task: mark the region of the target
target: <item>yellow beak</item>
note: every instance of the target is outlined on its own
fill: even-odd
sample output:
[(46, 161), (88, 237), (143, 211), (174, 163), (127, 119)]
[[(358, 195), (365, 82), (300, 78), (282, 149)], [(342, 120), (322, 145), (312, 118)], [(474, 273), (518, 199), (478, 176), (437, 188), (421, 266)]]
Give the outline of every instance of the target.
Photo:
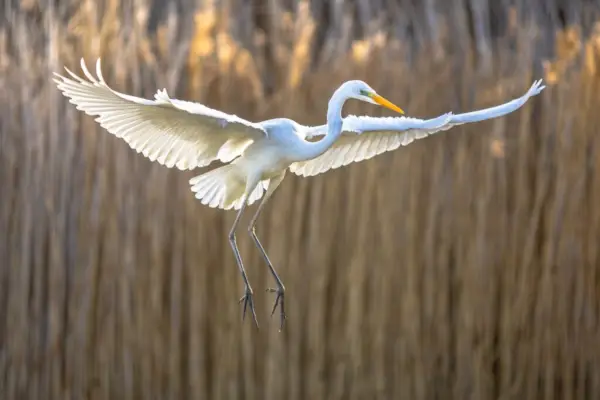
[(399, 107), (392, 103), (388, 100), (381, 96), (377, 94), (374, 93), (369, 95), (376, 103), (401, 114), (404, 114), (404, 111)]

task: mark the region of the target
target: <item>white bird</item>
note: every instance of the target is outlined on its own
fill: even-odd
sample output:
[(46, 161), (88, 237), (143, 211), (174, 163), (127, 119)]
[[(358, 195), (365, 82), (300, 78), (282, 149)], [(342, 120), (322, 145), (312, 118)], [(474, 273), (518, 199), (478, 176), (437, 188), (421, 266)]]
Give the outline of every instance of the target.
[(165, 90), (158, 90), (153, 101), (117, 92), (109, 87), (102, 76), (99, 58), (96, 64), (97, 79), (91, 75), (81, 58), (81, 67), (88, 80), (82, 79), (65, 67), (71, 79), (55, 72), (58, 89), (80, 110), (89, 115), (98, 116), (95, 120), (110, 133), (125, 140), (135, 151), (169, 168), (176, 167), (181, 170), (207, 166), (215, 160), (226, 164), (192, 178), (189, 182), (196, 198), (209, 207), (239, 210), (229, 234), (229, 240), (245, 286), (242, 316), (242, 320), (249, 305), (257, 326), (252, 289), (247, 277), (236, 242), (235, 232), (245, 207), (263, 198), (247, 229), (265, 260), (276, 283), (277, 289), (266, 289), (276, 294), (272, 314), (280, 304), (280, 331), (285, 320), (284, 303), (284, 286), (255, 233), (255, 224), (264, 205), (282, 181), (287, 169), (298, 175), (311, 176), (358, 161), (365, 160), (440, 131), (444, 131), (461, 124), (477, 122), (503, 116), (520, 108), (529, 98), (538, 94), (545, 88), (540, 80), (535, 82), (523, 96), (501, 105), (463, 114), (448, 113), (428, 120), (405, 117), (388, 117), (378, 118), (351, 115), (343, 118), (341, 112), (346, 99), (354, 99), (380, 105), (402, 114), (404, 111), (381, 96), (365, 82), (358, 80), (347, 81), (334, 92), (328, 104), (327, 124), (313, 127), (301, 125), (290, 119), (282, 118), (253, 122), (192, 102), (170, 98)]

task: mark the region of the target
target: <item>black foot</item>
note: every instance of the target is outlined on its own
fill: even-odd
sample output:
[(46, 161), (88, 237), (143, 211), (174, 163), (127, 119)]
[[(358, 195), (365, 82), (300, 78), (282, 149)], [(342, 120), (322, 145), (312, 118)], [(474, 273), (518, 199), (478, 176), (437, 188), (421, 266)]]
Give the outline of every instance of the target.
[(252, 289), (250, 287), (246, 286), (245, 291), (245, 295), (240, 298), (239, 303), (243, 303), (243, 307), (242, 320), (244, 320), (247, 307), (249, 305), (251, 311), (253, 316), (254, 321), (258, 329), (258, 324), (257, 320), (254, 306)]
[(278, 305), (280, 306), (280, 327), (279, 331), (281, 332), (283, 328), (286, 317), (284, 309), (284, 294), (285, 290), (283, 286), (281, 286), (276, 289), (270, 288), (266, 290), (267, 292), (276, 293), (276, 297), (272, 311), (271, 315), (273, 315)]

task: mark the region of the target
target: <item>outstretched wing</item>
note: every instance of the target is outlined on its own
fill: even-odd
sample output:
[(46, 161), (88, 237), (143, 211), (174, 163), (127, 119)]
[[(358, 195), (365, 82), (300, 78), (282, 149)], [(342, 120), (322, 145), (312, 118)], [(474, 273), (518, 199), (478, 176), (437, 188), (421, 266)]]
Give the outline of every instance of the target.
[[(446, 126), (452, 114), (448, 113), (433, 119), (427, 120), (403, 117), (399, 118), (387, 117), (382, 118), (349, 116), (343, 119), (342, 134), (330, 148), (319, 156), (313, 159), (294, 163), (289, 166), (291, 172), (303, 176), (313, 176), (351, 163), (369, 159), (384, 152), (395, 150), (399, 147), (438, 131)], [(327, 125), (308, 128), (306, 132), (306, 139), (310, 139), (327, 134)]]
[[(387, 117), (381, 118), (350, 115), (343, 119), (342, 135), (325, 153), (311, 160), (293, 163), (289, 168), (293, 173), (303, 176), (313, 176), (351, 163), (368, 159), (384, 152), (391, 151), (437, 132), (445, 131), (455, 126), (467, 123), (477, 122), (502, 116), (514, 111), (521, 107), (530, 98), (540, 93), (546, 86), (541, 86), (542, 80), (535, 82), (523, 96), (498, 106), (461, 114), (455, 114), (449, 113), (433, 119), (425, 120), (402, 117)], [(327, 125), (308, 127), (304, 133), (308, 140), (327, 134)]]
[(91, 75), (82, 58), (81, 67), (88, 81), (82, 79), (65, 67), (72, 79), (57, 74), (54, 80), (61, 91), (77, 108), (89, 115), (98, 116), (95, 120), (110, 133), (125, 140), (132, 148), (150, 159), (170, 168), (175, 166), (182, 170), (205, 166), (217, 159), (228, 162), (240, 155), (249, 144), (267, 134), (260, 125), (197, 103), (170, 98), (165, 90), (158, 90), (153, 101), (117, 92), (109, 87), (102, 77), (99, 58), (96, 64), (97, 79)]

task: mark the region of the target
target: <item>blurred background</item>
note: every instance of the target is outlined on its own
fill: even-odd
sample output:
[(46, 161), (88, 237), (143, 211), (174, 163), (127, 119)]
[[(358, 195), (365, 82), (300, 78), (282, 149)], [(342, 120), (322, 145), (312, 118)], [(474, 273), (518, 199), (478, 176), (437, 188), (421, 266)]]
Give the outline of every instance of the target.
[[(2, 0), (0, 18), (0, 399), (591, 399), (600, 397), (600, 111), (600, 0), (221, 0)], [(248, 318), (242, 323), (239, 299), (244, 289), (226, 236), (236, 214), (204, 207), (192, 194), (187, 181), (202, 170), (182, 172), (155, 165), (103, 130), (60, 94), (51, 78), (65, 66), (80, 74), (79, 58), (90, 64), (101, 56), (105, 80), (117, 90), (150, 98), (160, 87), (179, 98), (198, 101), (254, 121), (283, 115), (305, 124), (324, 124), (327, 100), (345, 79), (362, 79), (414, 117), (428, 118), (450, 111), (458, 113), (503, 103), (524, 94), (535, 79), (544, 78), (548, 88), (514, 113), (494, 120), (455, 128), (383, 155), (309, 179), (288, 174), (258, 222), (257, 230), (286, 287), (287, 325), (279, 334), (277, 315), (270, 317), (273, 296), (263, 290), (274, 285), (265, 264), (242, 227), (237, 238), (254, 291), (260, 330)], [(392, 115), (381, 108), (350, 101), (343, 112)]]

